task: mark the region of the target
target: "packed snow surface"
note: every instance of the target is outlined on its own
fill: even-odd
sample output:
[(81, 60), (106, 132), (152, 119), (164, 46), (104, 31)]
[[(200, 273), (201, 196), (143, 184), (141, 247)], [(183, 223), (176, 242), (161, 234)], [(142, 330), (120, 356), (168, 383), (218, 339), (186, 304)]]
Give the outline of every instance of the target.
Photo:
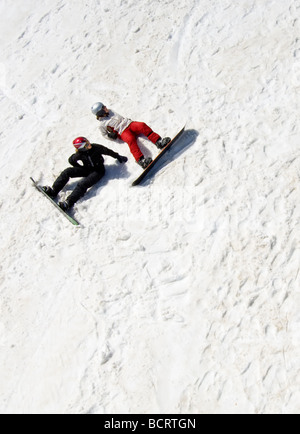
[[(0, 277), (0, 412), (8, 413), (300, 413), (299, 297), (300, 279), (300, 125), (299, 121), (300, 61), (300, 0), (67, 0), (0, 0), (0, 106), (1, 254)], [(73, 152), (72, 140), (81, 134), (130, 158), (125, 166), (106, 156), (107, 176), (75, 206), (74, 213), (82, 225), (75, 228), (31, 186), (30, 175), (43, 185), (51, 185), (60, 172), (68, 166), (67, 159)], [(186, 132), (150, 180), (138, 188), (130, 185), (140, 172), (125, 143), (104, 140), (89, 109), (98, 100), (125, 116), (148, 123), (158, 134), (173, 136), (186, 122)], [(146, 156), (155, 156), (158, 149), (142, 137), (139, 142)], [(72, 181), (62, 194), (62, 199), (75, 186)]]

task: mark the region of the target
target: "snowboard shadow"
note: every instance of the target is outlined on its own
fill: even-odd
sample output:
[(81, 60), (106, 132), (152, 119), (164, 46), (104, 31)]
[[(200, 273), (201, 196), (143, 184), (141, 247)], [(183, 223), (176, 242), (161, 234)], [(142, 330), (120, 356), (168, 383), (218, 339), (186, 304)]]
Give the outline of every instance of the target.
[(159, 160), (153, 169), (152, 169), (148, 179), (146, 178), (139, 186), (147, 186), (151, 184), (156, 174), (169, 164), (177, 159), (190, 148), (193, 146), (196, 141), (199, 134), (198, 130), (190, 129), (191, 130), (186, 130), (178, 140), (178, 142), (174, 144), (166, 154), (162, 157), (160, 161)]

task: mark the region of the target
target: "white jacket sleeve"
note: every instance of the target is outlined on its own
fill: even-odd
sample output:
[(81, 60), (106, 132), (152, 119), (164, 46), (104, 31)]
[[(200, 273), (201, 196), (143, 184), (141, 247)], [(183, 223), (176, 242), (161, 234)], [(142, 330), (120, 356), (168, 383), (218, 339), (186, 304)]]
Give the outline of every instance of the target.
[(130, 125), (132, 121), (131, 120), (111, 111), (110, 110), (109, 116), (105, 118), (100, 119), (100, 130), (103, 135), (106, 136), (108, 135), (107, 129), (108, 125), (110, 127), (120, 135), (124, 132), (126, 128)]
[(101, 134), (106, 137), (108, 136), (108, 132), (106, 126), (102, 124), (101, 124), (99, 129), (100, 129)]

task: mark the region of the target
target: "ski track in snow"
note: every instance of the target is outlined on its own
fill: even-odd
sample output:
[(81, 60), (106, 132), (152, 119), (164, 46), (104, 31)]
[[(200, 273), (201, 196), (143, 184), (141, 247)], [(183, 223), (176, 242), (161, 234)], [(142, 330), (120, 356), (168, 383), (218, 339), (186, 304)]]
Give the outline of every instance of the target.
[[(3, 413), (299, 413), (299, 298), (300, 276), (299, 194), (300, 162), (298, 109), (300, 43), (299, 32), (299, 1), (243, 0), (237, 4), (228, 0), (134, 2), (130, 0), (91, 1), (88, 10), (82, 0), (70, 4), (63, 0), (35, 2), (2, 1), (0, 12), (6, 11), (7, 23), (3, 23), (0, 41), (3, 55), (0, 67), (1, 144), (0, 172), (2, 189), (0, 199), (1, 224), (0, 307), (1, 382), (0, 408)], [(120, 166), (107, 156), (107, 176), (75, 206), (75, 213), (82, 226), (74, 229), (31, 185), (29, 176), (49, 185), (67, 164), (73, 138), (83, 134), (130, 157), (128, 164)], [(120, 113), (149, 123), (159, 133), (173, 135), (187, 121), (186, 132), (156, 176), (140, 188), (129, 187), (139, 172), (125, 145), (103, 140), (88, 109), (97, 100), (106, 101)], [(156, 149), (143, 138), (139, 142), (148, 155), (155, 155)]]

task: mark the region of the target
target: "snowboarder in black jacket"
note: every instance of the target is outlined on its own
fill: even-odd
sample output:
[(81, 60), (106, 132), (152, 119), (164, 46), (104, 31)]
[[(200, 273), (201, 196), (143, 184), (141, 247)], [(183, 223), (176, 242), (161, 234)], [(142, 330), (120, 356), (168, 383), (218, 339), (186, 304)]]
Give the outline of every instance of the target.
[(51, 198), (55, 198), (68, 182), (70, 178), (83, 178), (77, 185), (73, 192), (68, 197), (64, 202), (59, 202), (59, 206), (65, 211), (71, 208), (78, 200), (84, 196), (87, 190), (101, 180), (105, 173), (104, 160), (103, 155), (107, 155), (116, 159), (121, 163), (127, 162), (127, 157), (124, 157), (101, 145), (96, 144), (92, 144), (84, 137), (79, 137), (73, 141), (73, 144), (76, 149), (76, 153), (69, 158), (69, 162), (72, 167), (65, 169), (55, 181), (52, 187), (46, 186), (42, 188)]

